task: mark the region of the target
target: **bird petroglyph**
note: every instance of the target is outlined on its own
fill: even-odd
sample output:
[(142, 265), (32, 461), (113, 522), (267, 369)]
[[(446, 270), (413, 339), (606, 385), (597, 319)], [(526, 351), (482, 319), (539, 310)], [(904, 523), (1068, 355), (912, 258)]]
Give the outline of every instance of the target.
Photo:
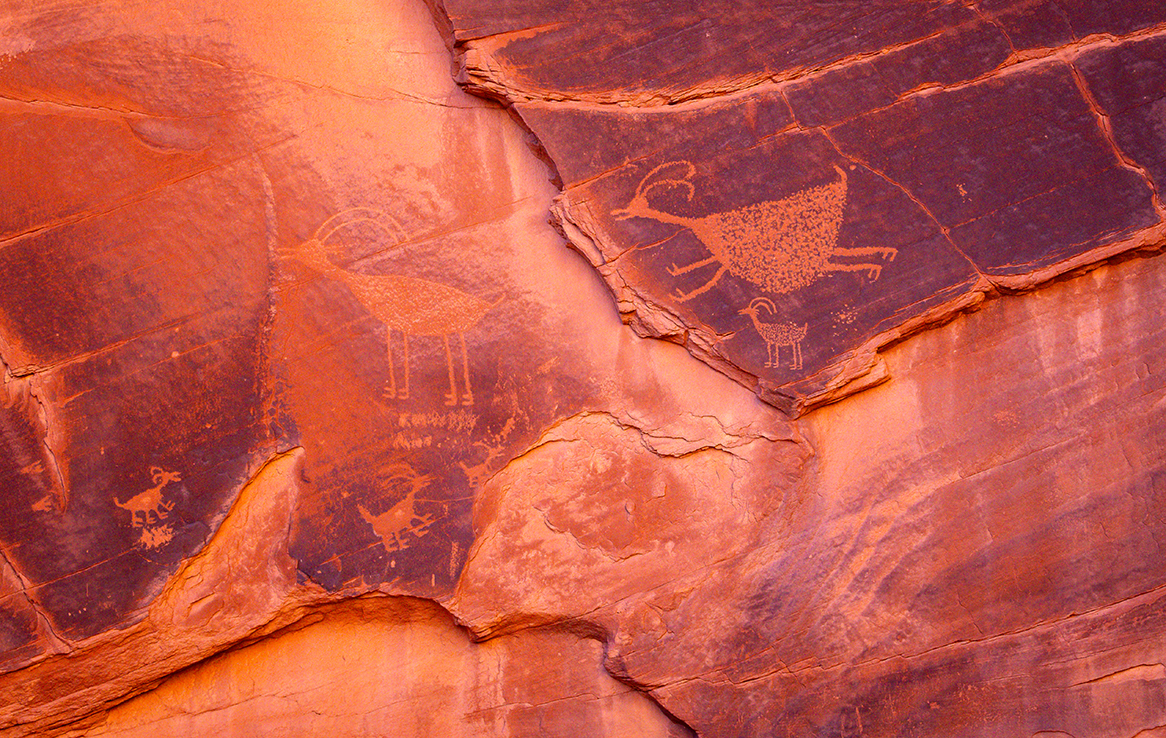
[[(451, 349), (450, 336), (456, 336), (460, 345), (463, 392), (459, 396), (462, 405), (473, 405), (474, 399), (471, 384), (465, 332), (473, 328), (487, 312), (500, 303), (501, 299), (493, 303), (441, 283), (400, 275), (372, 275), (345, 270), (333, 264), (330, 258), (337, 253), (328, 243), (329, 239), (342, 229), (367, 222), (388, 234), (396, 242), (390, 248), (399, 247), (402, 233), (400, 226), (387, 215), (365, 208), (354, 208), (337, 214), (323, 223), (311, 239), (283, 252), (325, 276), (347, 286), (359, 303), (386, 328), (386, 349), (390, 377), (385, 396), (402, 400), (410, 398), (409, 338), (413, 336), (442, 337), (447, 361), (450, 390), (445, 396), (446, 405), (457, 405), (459, 401), (454, 353)], [(403, 383), (398, 384), (392, 343), (394, 330), (401, 335), (403, 364)]]

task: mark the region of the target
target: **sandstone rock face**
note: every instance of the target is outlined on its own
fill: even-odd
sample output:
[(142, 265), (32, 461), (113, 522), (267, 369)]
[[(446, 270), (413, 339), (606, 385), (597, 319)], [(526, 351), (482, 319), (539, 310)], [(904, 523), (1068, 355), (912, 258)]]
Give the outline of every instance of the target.
[(669, 337), (779, 406), (795, 413), (870, 383), (874, 350), (999, 290), (1023, 288), (1118, 252), (1161, 244), (1165, 209), (1152, 176), (1163, 152), (1161, 71), (1166, 13), (1160, 3), (1112, 3), (1101, 12), (1086, 2), (1065, 10), (1055, 3), (885, 2), (876, 14), (858, 4), (763, 7), (720, 2), (665, 16), (652, 3), (626, 2), (596, 13), (579, 4), (451, 2), (447, 3), (462, 56), (462, 80), (509, 103), (538, 137), (564, 183), (556, 213), (570, 239), (606, 277), (630, 323), (643, 335)]
[(1166, 163), (1166, 6), (1156, 2), (930, 1), (780, 5), (713, 2), (686, 9), (646, 3), (376, 1), (63, 3), (0, 10), (0, 148), (6, 205), (0, 214), (0, 735), (878, 736), (1155, 735), (1166, 722), (1162, 540), (1166, 539), (1166, 335), (1161, 326)]
[(173, 678), (146, 695), (113, 709), (100, 726), (77, 731), (76, 736), (174, 736), (207, 735), (226, 729), (242, 735), (288, 736), (311, 735), (632, 735), (663, 738), (688, 734), (640, 692), (615, 680), (602, 669), (602, 644), (567, 633), (530, 632), (473, 645), (438, 606), (408, 599), (359, 600), (315, 613), (289, 632), (276, 633), (257, 644), (216, 657)]

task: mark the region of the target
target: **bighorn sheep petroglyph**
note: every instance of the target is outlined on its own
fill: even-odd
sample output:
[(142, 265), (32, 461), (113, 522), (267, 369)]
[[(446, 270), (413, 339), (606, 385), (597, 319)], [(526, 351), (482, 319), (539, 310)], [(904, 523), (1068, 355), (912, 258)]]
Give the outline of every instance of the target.
[(807, 324), (798, 325), (786, 322), (761, 322), (759, 318), (759, 308), (765, 308), (770, 315), (775, 315), (777, 311), (772, 301), (764, 297), (759, 297), (752, 300), (748, 307), (741, 310), (740, 314), (750, 316), (756, 332), (767, 343), (767, 359), (766, 368), (780, 368), (780, 348), (787, 345), (792, 349), (791, 369), (801, 369), (803, 365), (800, 343), (805, 337), (807, 330)]
[(370, 524), (381, 541), (386, 552), (396, 551), (407, 547), (404, 536), (410, 534), (419, 537), (425, 534), (430, 525), (436, 520), (433, 514), (422, 515), (417, 512), (415, 496), (417, 492), (428, 486), (433, 480), (432, 476), (419, 474), (406, 464), (399, 464), (392, 467), (388, 480), (405, 479), (409, 486), (409, 490), (404, 498), (382, 513), (374, 515), (363, 505), (358, 505), (358, 511), (363, 519)]
[(132, 497), (125, 502), (119, 502), (115, 497), (114, 504), (118, 507), (131, 512), (131, 524), (134, 528), (149, 525), (154, 525), (167, 517), (174, 506), (174, 501), (163, 502), (161, 498), (162, 491), (169, 483), (181, 481), (180, 475), (175, 472), (168, 472), (154, 465), (150, 470), (154, 486)]
[(657, 166), (642, 179), (627, 207), (612, 212), (616, 219), (645, 218), (689, 228), (713, 255), (684, 267), (671, 266), (668, 271), (673, 276), (679, 276), (714, 263), (720, 264), (718, 270), (704, 285), (688, 293), (677, 292), (673, 297), (682, 302), (707, 292), (727, 271), (779, 295), (810, 285), (826, 272), (842, 271), (865, 272), (873, 280), (878, 278), (883, 265), (877, 263), (842, 263), (832, 260), (838, 257), (862, 257), (879, 256), (892, 261), (897, 252), (893, 247), (842, 248), (836, 245), (847, 198), (847, 173), (839, 167), (835, 167), (839, 179), (827, 184), (806, 188), (779, 200), (765, 201), (699, 217), (684, 216), (657, 209), (650, 204), (649, 195), (660, 187), (680, 188), (690, 202), (696, 192), (691, 180), (697, 170), (690, 161), (674, 161)]

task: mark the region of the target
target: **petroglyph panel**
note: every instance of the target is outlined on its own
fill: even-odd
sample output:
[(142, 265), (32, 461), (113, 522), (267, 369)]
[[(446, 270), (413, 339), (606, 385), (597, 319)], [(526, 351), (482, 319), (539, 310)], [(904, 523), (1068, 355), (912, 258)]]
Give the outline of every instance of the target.
[[(1159, 0), (899, 0), (784, 3), (515, 0), (58, 2), (0, 16), (0, 267), (0, 580), (0, 733), (221, 729), (245, 714), (310, 718), (324, 732), (423, 729), (434, 715), (482, 734), (636, 735), (594, 686), (605, 669), (673, 735), (956, 735), (1127, 738), (1162, 725), (1161, 608), (1163, 479), (1161, 258), (1129, 259), (1018, 297), (979, 303), (986, 291), (1018, 293), (1101, 260), (1166, 244), (1158, 184), (1166, 174), (1165, 7)], [(440, 620), (440, 634), (385, 641), (402, 683), (366, 669), (358, 707), (284, 698), (252, 668), (262, 661), (304, 698), (292, 642), (332, 615), (323, 635), (357, 646), (371, 621)], [(443, 649), (454, 627), (438, 606), (495, 657), (481, 661)], [(558, 697), (535, 684), (543, 664), (587, 671)], [(220, 683), (188, 698), (151, 689), (175, 672)], [(342, 688), (362, 663), (326, 658), (317, 677)], [(543, 645), (505, 656), (506, 630), (519, 628)], [(459, 81), (513, 105), (471, 97), (450, 78), (451, 51)], [(827, 407), (817, 407), (889, 377), (894, 381)], [(967, 307), (982, 311), (917, 337)], [(793, 422), (749, 393), (794, 413), (818, 409)], [(132, 704), (163, 706), (154, 722)]]
[[(7, 204), (0, 211), (0, 367), (4, 374), (0, 405), (0, 479), (7, 514), (0, 517), (0, 544), (44, 617), (40, 625), (60, 638), (81, 639), (134, 619), (181, 562), (199, 550), (222, 517), (255, 459), (267, 456), (274, 444), (261, 423), (260, 352), (265, 305), (267, 256), (253, 246), (266, 243), (262, 175), (255, 162), (241, 155), (228, 98), (240, 91), (237, 73), (175, 58), (156, 43), (140, 39), (125, 46), (97, 40), (70, 48), (76, 63), (63, 72), (48, 43), (11, 58), (0, 72), (0, 147)], [(117, 80), (128, 60), (159, 72), (159, 86), (123, 87)], [(94, 89), (105, 89), (128, 113), (85, 104)], [(184, 104), (180, 91), (196, 80), (204, 93)], [(231, 212), (229, 220), (203, 214)]]
[[(0, 479), (11, 514), (0, 521), (0, 541), (52, 628), (63, 638), (85, 637), (136, 620), (173, 572), (211, 539), (247, 478), (272, 454), (302, 445), (304, 477), (290, 548), (305, 576), (333, 590), (387, 586), (422, 596), (449, 590), (471, 545), (470, 513), (475, 491), (541, 429), (595, 395), (589, 374), (558, 371), (581, 330), (545, 322), (545, 302), (563, 293), (522, 278), (528, 248), (562, 249), (545, 222), (546, 172), (532, 159), (518, 181), (483, 174), (526, 146), (503, 111), (459, 92), (443, 66), (438, 74), (410, 55), (391, 60), (393, 72), (354, 79), (348, 91), (369, 90), (369, 100), (283, 80), (231, 55), (256, 52), (216, 41), (181, 41), (133, 30), (148, 20), (125, 17), (125, 36), (109, 37), (104, 16), (79, 12), (65, 46), (51, 27), (29, 26), (0, 66), (0, 153), (10, 165), (0, 171), (9, 206), (0, 212), (0, 349), (6, 379), (0, 397)], [(455, 108), (396, 101), (385, 81), (401, 76), (461, 100)], [(52, 642), (27, 628), (14, 610), (11, 640), (24, 659)], [(429, 34), (433, 53), (446, 54), (427, 14), (408, 15), (411, 32)], [(402, 469), (410, 469), (418, 488), (409, 494)], [(486, 194), (465, 182), (494, 181)]]
[[(311, 223), (306, 214), (280, 212), (282, 242), (274, 251), (279, 281), (275, 290), (274, 373), (281, 378), (276, 402), (306, 454), (306, 479), (290, 550), (307, 576), (325, 588), (361, 591), (376, 587), (430, 596), (449, 591), (472, 541), (469, 513), (479, 486), (506, 461), (505, 451), (532, 439), (552, 408), (532, 406), (525, 397), (541, 390), (534, 375), (551, 359), (525, 326), (536, 308), (508, 295), (521, 290), (492, 264), (488, 236), (472, 234), (469, 248), (483, 252), (477, 261), (450, 249), (450, 238), (432, 226), (435, 220), (465, 218), (454, 210), (436, 212), (421, 192), (403, 190), (374, 203), (347, 208)], [(278, 201), (288, 183), (276, 179), (272, 184)], [(531, 350), (517, 353), (508, 342), (521, 339)], [(354, 173), (353, 188), (363, 184)]]
[[(1074, 58), (1038, 58), (1018, 68), (951, 86), (866, 100), (837, 91), (850, 107), (828, 111), (816, 89), (852, 83), (849, 64), (827, 73), (669, 109), (583, 105), (518, 99), (517, 108), (555, 162), (565, 188), (556, 212), (573, 244), (604, 274), (626, 320), (642, 333), (681, 340), (698, 356), (792, 413), (801, 412), (874, 367), (874, 351), (903, 332), (939, 319), (999, 288), (1016, 289), (1108, 255), (1155, 243), (1166, 213), (1155, 186), (1166, 144), (1157, 116), (1164, 108), (1153, 61), (1162, 59), (1162, 39), (1136, 37), (1118, 47), (1085, 43)], [(774, 358), (784, 345), (788, 361)]]
[[(629, 322), (648, 335), (676, 333), (676, 318), (688, 331), (688, 344), (700, 357), (740, 378), (740, 369), (753, 378), (763, 396), (780, 404), (823, 388), (839, 364), (876, 334), (908, 321), (972, 288), (978, 272), (913, 195), (846, 152), (830, 133), (792, 129), (779, 96), (758, 96), (683, 113), (581, 111), (522, 106), (524, 118), (565, 162), (565, 190), (558, 211), (574, 241), (607, 278)], [(571, 131), (611, 126), (635, 130), (615, 152), (613, 143), (600, 158), (587, 156)], [(655, 163), (672, 151), (686, 150), (692, 164)], [(720, 137), (690, 134), (697, 128), (717, 131)], [(653, 154), (661, 141), (671, 149)], [(793, 386), (813, 376), (810, 387)]]
[[(566, 261), (573, 258), (546, 224), (546, 201), (509, 191), (504, 177), (489, 191), (465, 187), (466, 177), (480, 178), (479, 167), (504, 155), (502, 148), (527, 151), (517, 128), (500, 140), (438, 134), (446, 126), (511, 125), (504, 112), (468, 97), (458, 97), (467, 108), (409, 108), (410, 125), (420, 120), (433, 135), (414, 136), (359, 100), (336, 102), (308, 134), (270, 158), (275, 243), (271, 244), (270, 415), (291, 441), (305, 448), (304, 477), (291, 531), (290, 551), (304, 577), (328, 591), (354, 593), (377, 589), (429, 597), (450, 592), (472, 545), (471, 512), (480, 486), (558, 418), (582, 408), (600, 389), (589, 371), (566, 371), (587, 331), (562, 328), (545, 307), (576, 287), (546, 289), (546, 273), (530, 267), (530, 249), (550, 250)], [(338, 140), (350, 148), (327, 177), (302, 164)], [(530, 181), (545, 183), (545, 171), (533, 166)], [(577, 312), (571, 318), (586, 324), (589, 316)], [(432, 166), (435, 145), (442, 165)]]

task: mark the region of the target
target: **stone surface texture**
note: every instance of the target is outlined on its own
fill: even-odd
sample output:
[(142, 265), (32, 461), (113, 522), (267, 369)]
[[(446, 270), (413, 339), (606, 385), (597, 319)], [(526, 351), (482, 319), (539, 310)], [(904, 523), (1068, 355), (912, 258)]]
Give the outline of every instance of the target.
[(1166, 260), (1166, 5), (1156, 0), (895, 0), (819, 3), (483, 0), (0, 1), (0, 624), (0, 736), (506, 736), (1151, 738), (1166, 733), (1166, 482)]

